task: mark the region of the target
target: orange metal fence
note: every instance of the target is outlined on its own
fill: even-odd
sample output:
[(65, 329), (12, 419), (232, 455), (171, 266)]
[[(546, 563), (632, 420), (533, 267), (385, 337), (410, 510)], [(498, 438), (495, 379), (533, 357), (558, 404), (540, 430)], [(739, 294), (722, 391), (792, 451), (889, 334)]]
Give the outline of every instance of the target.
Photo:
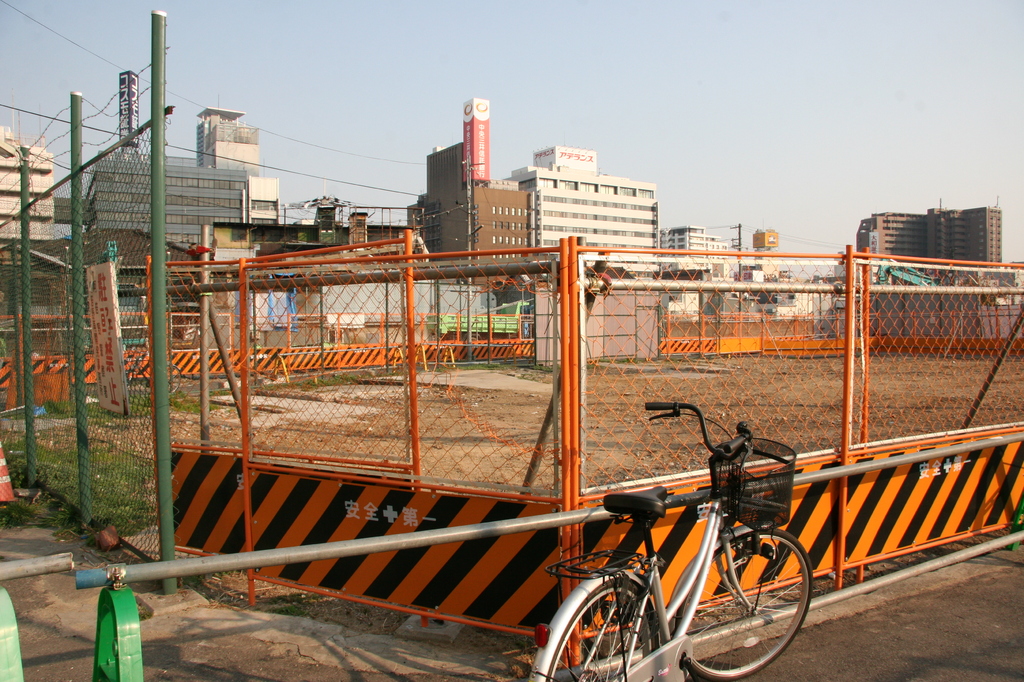
[[(203, 497), (179, 487), (183, 544), (201, 552), (315, 542), (316, 538), (394, 532), (406, 514), (449, 525), (594, 504), (607, 489), (663, 483), (680, 489), (699, 485), (703, 456), (689, 423), (649, 425), (642, 405), (646, 400), (684, 400), (702, 405), (727, 430), (740, 419), (750, 420), (759, 435), (793, 444), (811, 467), (925, 447), (948, 441), (1024, 429), (1022, 340), (1013, 338), (1024, 300), (1022, 268), (990, 264), (928, 263), (931, 284), (891, 284), (875, 256), (768, 255), (598, 251), (564, 239), (557, 253), (541, 250), (418, 255), (410, 247), (367, 257), (356, 247), (213, 267), (213, 312), (229, 345), (211, 352), (234, 363), (241, 378), (240, 405), (214, 409), (215, 441), (235, 443), (229, 451), (202, 440), (194, 417), (173, 415), (172, 428), (185, 478), (195, 482), (198, 470), (221, 471)], [(444, 617), (469, 617), (505, 627), (522, 627), (533, 616), (470, 592), (449, 593), (442, 609), (424, 605), (430, 581), (452, 580), (460, 566), (488, 566), (497, 573), (482, 584), (495, 595), (514, 572), (536, 591), (533, 574), (549, 557), (593, 546), (596, 531), (569, 527), (561, 532), (493, 547), (452, 547), (423, 564), (422, 585), (377, 585), (362, 578), (383, 567), (394, 577), (418, 561), (405, 554), (373, 561), (374, 571), (357, 567), (285, 568), (264, 575), (360, 599), (388, 599)], [(1020, 454), (1016, 449), (977, 455), (981, 473), (952, 477), (938, 493), (955, 508), (955, 496), (1004, 500), (977, 512), (966, 526), (907, 536), (894, 544), (869, 539), (883, 532), (887, 522), (862, 523), (871, 488), (846, 479), (798, 495), (808, 515), (801, 531), (821, 572), (844, 570), (922, 545), (1008, 525), (1021, 490)], [(202, 295), (192, 263), (173, 266), (172, 296), (185, 307)], [(929, 490), (917, 472), (899, 472), (901, 483), (876, 495), (901, 500), (899, 489)], [(198, 351), (177, 346), (174, 363), (194, 382)], [(908, 499), (927, 517), (933, 494), (915, 492)], [(208, 512), (206, 531), (195, 525), (206, 509), (230, 501), (222, 513)], [(268, 535), (268, 522), (283, 530)]]

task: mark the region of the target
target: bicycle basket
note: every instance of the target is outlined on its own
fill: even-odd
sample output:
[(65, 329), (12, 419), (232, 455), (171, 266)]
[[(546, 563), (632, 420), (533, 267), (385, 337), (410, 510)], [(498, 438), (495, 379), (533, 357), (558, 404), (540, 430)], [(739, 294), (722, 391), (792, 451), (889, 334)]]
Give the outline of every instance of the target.
[(618, 550), (601, 550), (588, 553), (552, 564), (546, 567), (545, 571), (551, 575), (559, 578), (576, 579), (585, 579), (608, 576), (621, 571), (626, 570), (638, 564), (642, 558), (641, 554), (625, 552)]
[(766, 531), (785, 524), (789, 520), (791, 506), (796, 454), (793, 449), (781, 443), (764, 439), (755, 438), (752, 442), (753, 452), (744, 459), (717, 463), (717, 474), (723, 494), (723, 509), (728, 518), (756, 530)]

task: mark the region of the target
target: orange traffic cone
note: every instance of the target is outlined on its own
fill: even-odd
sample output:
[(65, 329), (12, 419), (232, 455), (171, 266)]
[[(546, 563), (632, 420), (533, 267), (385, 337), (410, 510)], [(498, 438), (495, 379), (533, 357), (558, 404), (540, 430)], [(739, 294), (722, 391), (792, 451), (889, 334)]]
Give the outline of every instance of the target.
[(12, 502), (15, 498), (14, 492), (5, 456), (3, 452), (2, 444), (0, 444), (0, 502)]

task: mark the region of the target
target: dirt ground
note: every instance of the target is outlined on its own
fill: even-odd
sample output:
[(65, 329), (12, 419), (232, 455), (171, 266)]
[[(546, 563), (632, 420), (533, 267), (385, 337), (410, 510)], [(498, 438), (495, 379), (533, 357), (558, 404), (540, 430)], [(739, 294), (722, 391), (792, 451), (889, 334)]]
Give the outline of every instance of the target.
[[(801, 453), (837, 448), (842, 438), (843, 358), (798, 358), (735, 355), (727, 358), (691, 358), (644, 363), (590, 363), (584, 382), (583, 437), (584, 488), (702, 469), (705, 456), (694, 419), (650, 422), (643, 403), (651, 400), (692, 402), (703, 408), (722, 429), (713, 429), (712, 439), (727, 439), (738, 421), (748, 420), (757, 436), (785, 443)], [(541, 466), (531, 488), (539, 493), (556, 489), (558, 413), (553, 428), (541, 438), (552, 391), (553, 374), (540, 369), (490, 366), (439, 373), (420, 383), (416, 396), (422, 472), (432, 478), (476, 484), (526, 487), (528, 466), (534, 458)], [(410, 395), (402, 377), (346, 376), (263, 383), (254, 400), (252, 439), (257, 450), (302, 454), (330, 461), (345, 458), (391, 466), (411, 463), (408, 439)], [(993, 359), (880, 356), (854, 361), (851, 438), (854, 444), (961, 429), (991, 370)], [(1020, 422), (1024, 416), (1024, 361), (1013, 357), (1005, 363), (979, 405), (973, 427)], [(241, 435), (230, 397), (221, 396), (212, 418), (213, 440), (237, 446)], [(198, 438), (198, 413), (174, 411), (172, 429), (174, 439), (190, 440)], [(506, 377), (518, 380), (512, 388), (500, 384)], [(865, 396), (860, 387), (866, 375), (870, 389)]]

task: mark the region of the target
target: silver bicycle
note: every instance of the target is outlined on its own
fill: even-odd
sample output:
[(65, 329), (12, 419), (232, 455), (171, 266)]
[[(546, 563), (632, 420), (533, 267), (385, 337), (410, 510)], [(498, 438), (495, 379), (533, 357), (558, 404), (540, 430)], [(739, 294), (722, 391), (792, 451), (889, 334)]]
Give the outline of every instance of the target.
[(623, 553), (612, 549), (593, 552), (548, 566), (548, 572), (563, 580), (579, 581), (549, 623), (536, 626), (537, 651), (531, 681), (672, 680), (683, 681), (695, 678), (712, 682), (742, 678), (763, 669), (786, 648), (803, 623), (811, 598), (812, 572), (807, 553), (795, 536), (777, 528), (789, 520), (796, 452), (781, 443), (755, 438), (745, 421), (736, 426), (736, 437), (714, 446), (710, 441), (706, 417), (696, 405), (676, 402), (648, 402), (646, 410), (662, 412), (651, 420), (693, 414), (699, 420), (703, 441), (709, 451), (710, 491), (700, 516), (706, 523), (699, 549), (680, 576), (668, 602), (663, 593), (660, 568), (665, 564), (656, 551), (651, 529), (667, 509), (691, 501), (692, 495), (670, 497), (665, 487), (605, 495), (604, 506), (618, 521), (631, 522), (643, 532), (644, 553)]

